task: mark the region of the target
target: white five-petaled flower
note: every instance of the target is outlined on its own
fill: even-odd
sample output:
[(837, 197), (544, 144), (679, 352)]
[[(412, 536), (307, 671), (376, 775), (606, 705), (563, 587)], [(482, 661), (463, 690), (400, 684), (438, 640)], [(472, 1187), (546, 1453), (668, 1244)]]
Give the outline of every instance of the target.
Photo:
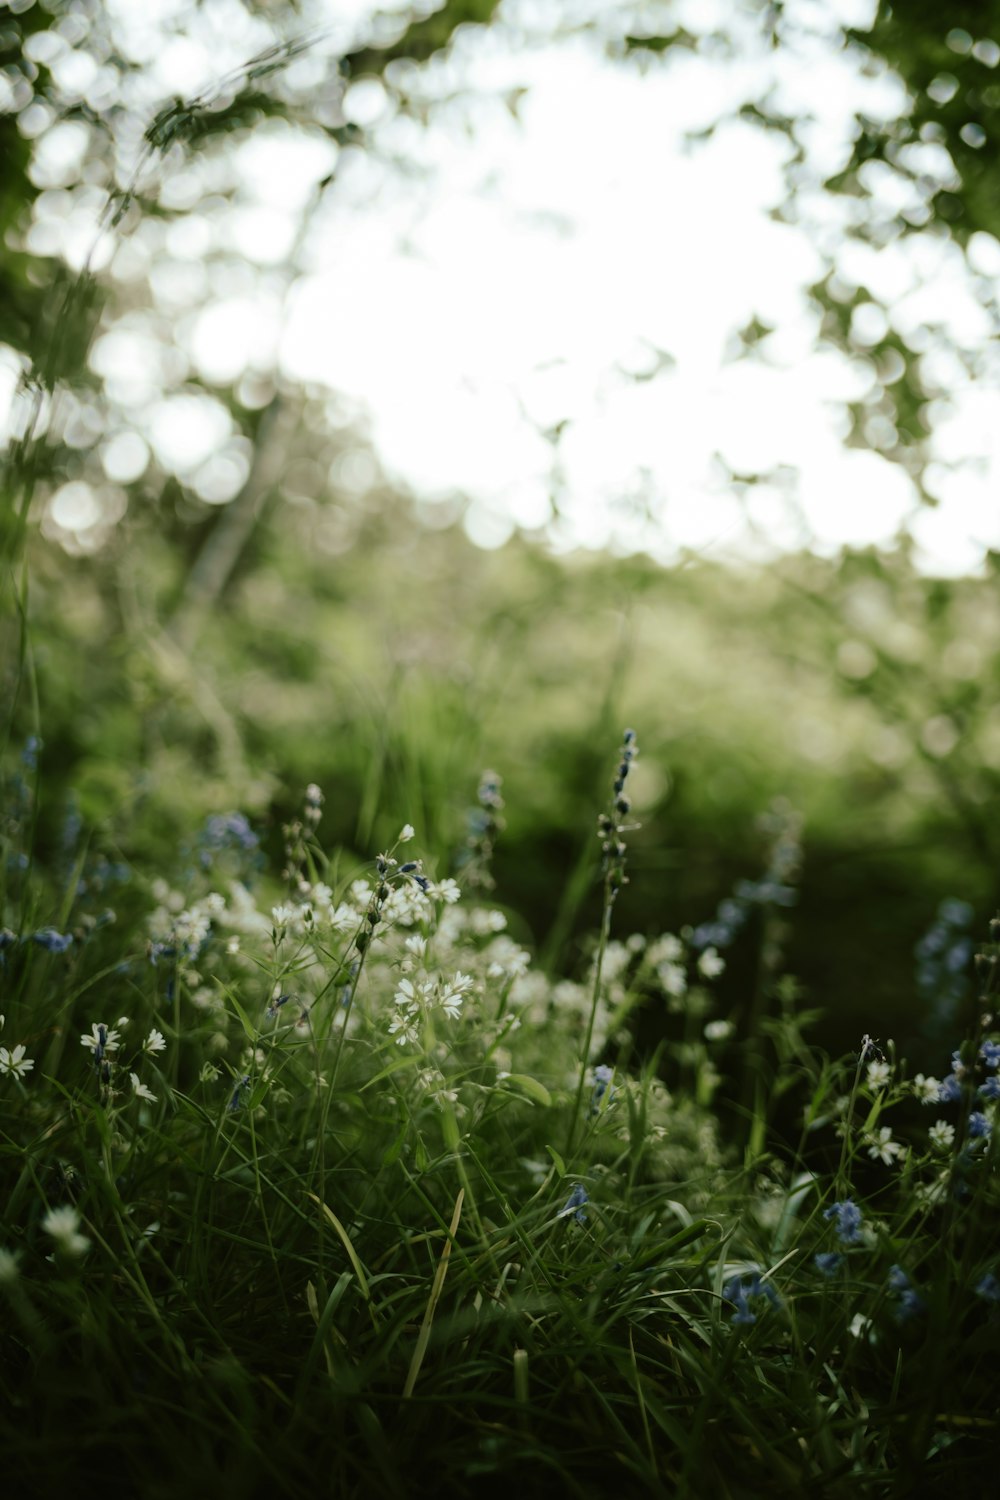
[(7, 1074), (20, 1078), (34, 1068), (34, 1062), (25, 1056), (26, 1048), (23, 1044), (17, 1044), (11, 1051), (4, 1047), (0, 1047), (0, 1073)]
[(452, 1019), (459, 1019), (463, 1002), (466, 994), (472, 989), (474, 982), (473, 977), (457, 971), (452, 980), (445, 984), (440, 997), (440, 1002), (447, 1015)]
[(939, 1150), (946, 1150), (953, 1145), (956, 1133), (954, 1125), (949, 1122), (939, 1119), (929, 1128), (928, 1137), (932, 1147)]
[(867, 1070), (867, 1084), (869, 1088), (876, 1089), (884, 1088), (888, 1084), (891, 1072), (889, 1064), (883, 1061), (876, 1061), (869, 1064)]
[(684, 965), (668, 960), (664, 960), (657, 965), (657, 975), (666, 994), (676, 998), (683, 997), (687, 987), (687, 980)]
[(905, 1149), (901, 1144), (893, 1140), (890, 1126), (885, 1126), (874, 1132), (867, 1134), (864, 1138), (864, 1143), (867, 1147), (869, 1156), (873, 1159), (880, 1159), (886, 1166), (891, 1166), (896, 1158), (901, 1157)]
[(65, 1254), (74, 1256), (84, 1254), (90, 1245), (90, 1240), (78, 1232), (80, 1221), (77, 1211), (70, 1205), (64, 1205), (48, 1211), (42, 1221), (42, 1229), (56, 1241), (58, 1249)]
[(94, 1052), (112, 1053), (118, 1050), (120, 1039), (120, 1032), (115, 1029), (109, 1029), (105, 1023), (94, 1023), (89, 1034), (85, 1033), (80, 1038), (81, 1044)]
[(939, 1102), (940, 1088), (940, 1081), (933, 1076), (927, 1077), (919, 1072), (913, 1079), (913, 1088), (915, 1096), (922, 1105), (929, 1105)]
[(156, 1028), (152, 1028), (146, 1040), (143, 1045), (143, 1051), (152, 1054), (165, 1050), (166, 1046), (166, 1042), (164, 1036)]
[(398, 836), (397, 842), (404, 843), (411, 841), (415, 836), (415, 831), (412, 824), (406, 823)]
[(723, 973), (726, 965), (724, 960), (714, 946), (708, 946), (698, 959), (697, 967), (700, 974), (710, 980), (715, 978)]
[(151, 1092), (147, 1086), (140, 1081), (139, 1077), (136, 1073), (131, 1072), (130, 1077), (134, 1094), (139, 1098), (151, 1103), (157, 1102), (157, 1097)]
[(450, 905), (459, 901), (461, 894), (460, 888), (456, 882), (449, 877), (439, 882), (435, 882), (430, 885), (428, 893), (431, 897)]

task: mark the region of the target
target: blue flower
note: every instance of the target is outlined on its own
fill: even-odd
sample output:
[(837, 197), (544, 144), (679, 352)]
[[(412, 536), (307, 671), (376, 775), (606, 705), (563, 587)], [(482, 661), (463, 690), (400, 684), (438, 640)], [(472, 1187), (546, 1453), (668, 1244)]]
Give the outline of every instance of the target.
[(992, 1127), (991, 1121), (981, 1112), (977, 1111), (970, 1114), (968, 1122), (968, 1133), (971, 1138), (987, 1138), (991, 1135)]
[(945, 1077), (940, 1086), (939, 1095), (939, 1101), (944, 1103), (960, 1101), (962, 1094), (962, 1088), (958, 1077), (954, 1072)]
[(32, 935), (35, 942), (51, 953), (63, 953), (73, 944), (73, 938), (71, 934), (61, 934), (52, 927), (46, 927), (36, 932)]
[(227, 1107), (228, 1112), (236, 1112), (246, 1100), (246, 1096), (249, 1094), (251, 1081), (249, 1075), (243, 1075), (235, 1085)]
[[(614, 1069), (607, 1065), (598, 1065), (594, 1070), (595, 1081), (587, 1117), (592, 1117), (599, 1112), (600, 1102), (607, 1091), (614, 1075)], [(616, 1091), (612, 1086), (608, 1095), (608, 1105), (614, 1099)]]
[(722, 1294), (724, 1299), (735, 1307), (735, 1311), (730, 1321), (735, 1326), (748, 1326), (757, 1322), (757, 1314), (751, 1310), (750, 1299), (765, 1299), (774, 1306), (780, 1307), (781, 1300), (773, 1286), (757, 1272), (752, 1272), (748, 1278), (736, 1274), (728, 1280), (723, 1288)]
[(1000, 1077), (996, 1076), (992, 1076), (985, 1081), (978, 1089), (979, 1096), (985, 1099), (996, 1099), (1000, 1098)]
[(841, 1252), (825, 1252), (814, 1255), (814, 1262), (818, 1270), (826, 1277), (832, 1277), (843, 1263), (845, 1258)]
[(824, 1212), (824, 1218), (835, 1220), (835, 1231), (842, 1244), (858, 1244), (861, 1238), (860, 1231), (862, 1216), (860, 1209), (849, 1198), (831, 1205)]
[(576, 1222), (581, 1225), (586, 1222), (587, 1216), (582, 1207), (589, 1201), (589, 1195), (581, 1183), (574, 1186), (560, 1217), (572, 1212)]
[(722, 1294), (725, 1300), (734, 1305), (736, 1310), (731, 1319), (732, 1324), (739, 1326), (748, 1326), (757, 1322), (756, 1315), (751, 1311), (743, 1285), (742, 1278), (735, 1276), (724, 1285)]
[(1000, 1280), (992, 1273), (986, 1273), (981, 1279), (975, 1288), (976, 1294), (989, 1301), (1000, 1303)]
[(924, 1302), (913, 1288), (908, 1275), (899, 1265), (893, 1265), (889, 1271), (887, 1279), (889, 1289), (896, 1297), (894, 1312), (897, 1318), (903, 1322), (925, 1310)]
[(980, 1049), (980, 1056), (983, 1060), (988, 1068), (996, 1068), (1000, 1067), (1000, 1043), (990, 1040), (986, 1040), (982, 1045)]

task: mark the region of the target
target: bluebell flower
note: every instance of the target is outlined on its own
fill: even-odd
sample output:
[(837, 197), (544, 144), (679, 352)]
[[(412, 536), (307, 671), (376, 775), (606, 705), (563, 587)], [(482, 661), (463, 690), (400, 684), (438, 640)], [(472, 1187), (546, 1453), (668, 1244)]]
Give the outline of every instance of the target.
[(889, 1271), (887, 1279), (889, 1290), (895, 1297), (895, 1314), (901, 1320), (909, 1319), (925, 1310), (923, 1301), (914, 1289), (906, 1272), (898, 1265), (893, 1265)]
[(1000, 1077), (996, 1076), (992, 1076), (985, 1081), (978, 1089), (978, 1095), (984, 1099), (1000, 1099)]
[(722, 1294), (725, 1300), (731, 1303), (736, 1309), (731, 1319), (732, 1324), (736, 1326), (749, 1326), (757, 1321), (757, 1315), (751, 1310), (750, 1299), (765, 1299), (773, 1306), (780, 1307), (781, 1300), (773, 1286), (756, 1271), (747, 1276), (734, 1275), (726, 1282)]
[(173, 958), (176, 953), (175, 945), (159, 941), (151, 941), (148, 946), (148, 955), (151, 964), (156, 968), (160, 958)]
[(754, 1297), (764, 1297), (775, 1307), (781, 1307), (781, 1298), (771, 1282), (762, 1278), (759, 1273), (755, 1272), (751, 1275), (749, 1287), (747, 1289), (747, 1295)]
[(987, 1138), (991, 1135), (992, 1125), (987, 1116), (981, 1112), (977, 1111), (970, 1114), (968, 1122), (968, 1132), (970, 1139)]
[(589, 1196), (582, 1184), (577, 1184), (573, 1188), (565, 1206), (561, 1212), (561, 1216), (571, 1213), (578, 1224), (585, 1224), (587, 1217), (583, 1207), (589, 1200)]
[(27, 737), (21, 758), (25, 768), (32, 771), (37, 769), (38, 753), (43, 746), (43, 741), (37, 736), (31, 735)]
[(73, 938), (71, 934), (61, 934), (52, 927), (46, 927), (32, 934), (33, 941), (50, 953), (63, 953), (73, 944)]
[(849, 1198), (831, 1205), (824, 1212), (824, 1218), (835, 1220), (835, 1231), (842, 1244), (858, 1244), (861, 1238), (860, 1231), (862, 1216), (860, 1209)]
[(962, 1094), (962, 1088), (958, 1077), (954, 1072), (945, 1077), (940, 1086), (939, 1095), (939, 1101), (944, 1103), (960, 1101)]
[(814, 1255), (814, 1262), (818, 1270), (826, 1277), (832, 1277), (844, 1262), (845, 1258), (841, 1252), (825, 1252)]
[(246, 1096), (249, 1094), (251, 1081), (249, 1075), (243, 1075), (236, 1083), (227, 1107), (228, 1112), (236, 1112), (246, 1100)]
[(750, 1309), (749, 1304), (742, 1280), (739, 1276), (734, 1276), (723, 1287), (722, 1295), (725, 1300), (734, 1305), (736, 1309), (730, 1321), (737, 1326), (749, 1326), (757, 1322), (756, 1316)]
[(989, 1301), (1000, 1303), (1000, 1280), (992, 1273), (986, 1273), (975, 1287), (976, 1294)]
[(982, 1045), (980, 1049), (980, 1056), (983, 1060), (988, 1068), (996, 1068), (1000, 1067), (1000, 1043), (990, 1040), (986, 1040)]
[[(595, 1081), (587, 1117), (595, 1116), (599, 1111), (601, 1101), (608, 1089), (614, 1074), (614, 1069), (607, 1065), (598, 1065), (594, 1070)], [(608, 1104), (612, 1102), (616, 1092), (612, 1086), (608, 1098)]]

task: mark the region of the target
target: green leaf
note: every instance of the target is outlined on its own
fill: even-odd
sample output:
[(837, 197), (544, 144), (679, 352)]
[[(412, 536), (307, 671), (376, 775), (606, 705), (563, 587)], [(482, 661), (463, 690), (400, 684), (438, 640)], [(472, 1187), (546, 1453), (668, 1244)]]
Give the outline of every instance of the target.
[(510, 1074), (502, 1081), (505, 1086), (511, 1087), (522, 1094), (527, 1098), (546, 1107), (550, 1107), (552, 1102), (550, 1093), (540, 1082), (528, 1075), (516, 1074)]
[(564, 1161), (561, 1155), (551, 1145), (546, 1145), (545, 1149), (548, 1153), (553, 1163), (560, 1178), (564, 1178), (566, 1174), (566, 1169)]

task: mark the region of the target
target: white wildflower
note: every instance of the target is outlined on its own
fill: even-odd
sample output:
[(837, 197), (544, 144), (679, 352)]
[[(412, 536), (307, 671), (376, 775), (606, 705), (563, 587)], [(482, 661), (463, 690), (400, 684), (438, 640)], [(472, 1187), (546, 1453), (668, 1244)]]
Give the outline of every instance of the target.
[(397, 843), (406, 843), (412, 840), (415, 836), (415, 830), (412, 824), (406, 823), (398, 835)]
[(71, 1205), (64, 1205), (48, 1211), (42, 1221), (42, 1229), (56, 1241), (57, 1247), (62, 1253), (71, 1256), (83, 1255), (90, 1246), (90, 1240), (78, 1232), (80, 1221), (78, 1213)]
[(151, 1103), (157, 1102), (157, 1097), (151, 1092), (147, 1086), (140, 1081), (139, 1076), (135, 1073), (131, 1071), (130, 1076), (134, 1095), (139, 1098)]
[(716, 1020), (707, 1023), (704, 1029), (705, 1039), (711, 1041), (720, 1041), (728, 1039), (732, 1034), (734, 1028), (731, 1022), (726, 1020)]
[(632, 955), (624, 943), (613, 940), (606, 945), (602, 963), (602, 979), (605, 984), (611, 984), (627, 970)]
[(913, 1090), (916, 1097), (922, 1105), (931, 1105), (939, 1102), (940, 1086), (940, 1081), (932, 1076), (926, 1077), (922, 1073), (918, 1073), (913, 1080)]
[(686, 971), (682, 965), (672, 961), (664, 960), (657, 965), (656, 972), (662, 986), (667, 995), (677, 998), (683, 997), (687, 987)]
[(952, 1175), (948, 1169), (939, 1174), (935, 1181), (929, 1184), (917, 1184), (914, 1193), (915, 1200), (923, 1207), (935, 1207), (941, 1204), (948, 1194)]
[(473, 933), (480, 937), (501, 932), (507, 927), (507, 919), (503, 913), (494, 909), (477, 908), (471, 913), (469, 925)]
[(466, 994), (472, 989), (474, 982), (472, 976), (464, 974), (458, 970), (452, 980), (446, 983), (440, 997), (440, 1003), (445, 1012), (450, 1018), (455, 1020), (459, 1019), (463, 1002)]
[(947, 1150), (953, 1145), (956, 1133), (954, 1125), (949, 1122), (939, 1119), (929, 1128), (928, 1135), (931, 1146), (938, 1150)]
[(867, 1070), (867, 1086), (872, 1089), (882, 1089), (889, 1083), (891, 1072), (889, 1064), (883, 1061), (877, 1061), (869, 1064)]
[(152, 1028), (146, 1040), (143, 1045), (143, 1051), (149, 1054), (154, 1054), (165, 1050), (166, 1046), (166, 1042), (164, 1036), (156, 1028)]
[(724, 972), (726, 965), (725, 961), (714, 946), (708, 946), (698, 959), (697, 966), (699, 973), (704, 977), (710, 980), (718, 977)]
[(447, 878), (439, 882), (432, 882), (429, 887), (428, 893), (433, 899), (442, 901), (449, 905), (458, 902), (461, 896), (461, 890), (457, 883), (451, 878)]
[(109, 1028), (105, 1023), (94, 1023), (89, 1034), (85, 1033), (80, 1038), (81, 1044), (99, 1056), (117, 1051), (120, 1043), (120, 1034), (118, 1030)]
[(890, 1126), (880, 1127), (877, 1132), (868, 1133), (864, 1138), (864, 1143), (867, 1147), (869, 1156), (873, 1159), (880, 1159), (885, 1165), (891, 1166), (895, 1159), (903, 1155), (904, 1147), (899, 1143), (893, 1140)]
[(501, 935), (490, 943), (485, 955), (490, 962), (487, 971), (489, 977), (514, 979), (526, 973), (530, 965), (530, 956), (527, 951), (521, 948), (505, 935)]
[(34, 1061), (26, 1057), (26, 1047), (19, 1043), (11, 1051), (4, 1047), (0, 1047), (0, 1073), (20, 1078), (34, 1068)]
[(178, 945), (183, 947), (189, 957), (196, 957), (207, 938), (211, 927), (211, 916), (197, 906), (179, 913), (175, 925), (175, 935)]
[(663, 962), (679, 962), (684, 956), (684, 945), (680, 938), (673, 934), (668, 933), (660, 936), (649, 944), (646, 955), (647, 959), (654, 967)]

